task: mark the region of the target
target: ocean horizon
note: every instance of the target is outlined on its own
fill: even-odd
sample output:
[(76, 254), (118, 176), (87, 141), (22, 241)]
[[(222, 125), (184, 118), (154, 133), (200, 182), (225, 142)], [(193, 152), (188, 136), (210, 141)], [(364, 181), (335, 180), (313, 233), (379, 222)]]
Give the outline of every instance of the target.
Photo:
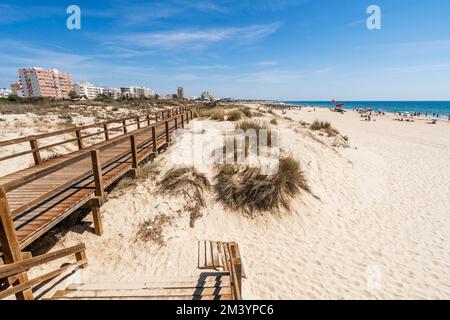
[[(419, 112), (424, 115), (433, 116), (431, 115), (436, 114), (441, 118), (447, 118), (450, 114), (450, 101), (337, 101), (338, 104), (344, 104), (344, 109), (364, 108), (371, 108), (377, 111), (382, 111), (396, 113), (402, 112), (400, 113), (411, 112), (409, 113)], [(298, 105), (308, 105), (320, 107), (330, 108), (334, 106), (331, 101), (281, 101), (282, 103)]]

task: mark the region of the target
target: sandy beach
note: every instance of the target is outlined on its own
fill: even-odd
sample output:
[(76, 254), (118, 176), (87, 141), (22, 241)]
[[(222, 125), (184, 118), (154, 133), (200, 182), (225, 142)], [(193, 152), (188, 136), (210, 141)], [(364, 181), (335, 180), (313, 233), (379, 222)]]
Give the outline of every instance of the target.
[[(236, 241), (240, 247), (247, 276), (243, 283), (243, 298), (248, 299), (450, 299), (450, 281), (447, 274), (450, 269), (450, 198), (449, 194), (450, 124), (445, 122), (432, 125), (420, 120), (413, 123), (393, 121), (394, 115), (376, 116), (372, 122), (362, 121), (357, 112), (347, 111), (344, 115), (325, 109), (304, 108), (300, 110), (288, 110), (286, 114), (273, 110), (274, 114), (264, 113), (260, 120), (268, 122), (275, 117), (281, 140), (281, 148), (300, 162), (311, 189), (311, 194), (305, 193), (295, 199), (291, 211), (281, 211), (278, 217), (267, 215), (252, 219), (225, 209), (210, 192), (207, 196), (207, 207), (193, 229), (189, 227), (189, 217), (184, 211), (184, 199), (158, 196), (156, 183), (167, 170), (180, 165), (180, 160), (195, 167), (213, 181), (214, 164), (197, 161), (198, 156), (179, 159), (179, 153), (190, 154), (193, 139), (203, 145), (202, 154), (206, 159), (214, 149), (214, 143), (223, 132), (234, 127), (234, 123), (195, 119), (184, 133), (173, 142), (168, 151), (158, 156), (153, 165), (159, 169), (154, 176), (131, 184), (122, 184), (112, 191), (102, 211), (105, 232), (101, 238), (92, 234), (91, 215), (67, 232), (49, 234), (59, 240), (52, 250), (82, 242), (86, 243), (89, 266), (53, 289), (62, 289), (69, 283), (140, 283), (154, 281), (169, 281), (193, 278), (201, 272), (197, 268), (197, 240)], [(164, 245), (138, 240), (139, 224), (162, 214), (170, 218), (163, 231)], [(316, 119), (329, 122), (348, 138), (348, 145), (336, 144), (334, 138), (329, 138), (300, 125), (300, 121), (311, 123)], [(45, 270), (37, 268), (34, 273)]]

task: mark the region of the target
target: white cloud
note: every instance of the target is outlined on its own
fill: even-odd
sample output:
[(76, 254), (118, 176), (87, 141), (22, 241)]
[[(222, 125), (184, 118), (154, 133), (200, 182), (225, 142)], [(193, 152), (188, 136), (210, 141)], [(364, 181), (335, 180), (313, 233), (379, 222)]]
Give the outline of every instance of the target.
[(210, 43), (215, 43), (228, 40), (244, 41), (245, 42), (254, 41), (265, 37), (277, 31), (280, 25), (279, 23), (273, 23), (264, 25), (255, 25), (247, 27), (237, 28), (219, 28), (204, 30), (178, 30), (143, 33), (129, 33), (117, 36), (115, 40), (125, 43), (131, 46), (146, 48), (170, 49), (189, 46), (194, 48), (198, 48)]
[(450, 69), (450, 64), (429, 64), (427, 65), (420, 65), (408, 66), (398, 67), (386, 69), (384, 73), (387, 74), (403, 74), (418, 73), (442, 71), (449, 71)]
[(276, 61), (260, 61), (262, 62), (258, 62), (257, 65), (262, 66), (272, 66), (277, 65), (280, 63)]

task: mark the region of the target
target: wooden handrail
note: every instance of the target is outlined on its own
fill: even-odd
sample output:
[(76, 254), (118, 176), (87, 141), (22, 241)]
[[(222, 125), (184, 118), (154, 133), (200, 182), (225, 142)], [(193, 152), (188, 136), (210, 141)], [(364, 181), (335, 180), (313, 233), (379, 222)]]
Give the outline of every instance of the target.
[[(140, 129), (138, 129), (123, 135), (117, 136), (107, 141), (100, 142), (104, 144), (96, 148), (95, 145), (83, 149), (82, 153), (76, 156), (56, 163), (48, 167), (39, 170), (21, 178), (16, 180), (5, 183), (3, 186), (7, 193), (18, 188), (26, 184), (36, 180), (54, 172), (64, 167), (80, 161), (89, 156), (89, 152), (94, 149), (104, 150), (105, 149), (113, 146), (122, 142), (127, 139), (132, 135), (140, 135), (152, 129), (152, 127), (156, 127), (165, 123), (168, 130), (168, 121), (173, 119), (169, 119), (166, 121), (162, 121)], [(166, 130), (166, 136), (169, 132)]]
[(44, 254), (39, 256), (33, 257), (17, 262), (5, 265), (0, 267), (0, 278), (5, 278), (19, 274), (23, 274), (32, 268), (47, 263), (72, 255), (75, 255), (76, 262), (64, 265), (58, 269), (40, 276), (36, 278), (22, 282), (3, 291), (0, 291), (0, 299), (3, 299), (13, 294), (17, 294), (26, 290), (28, 290), (46, 281), (56, 277), (65, 272), (79, 268), (85, 268), (87, 265), (87, 261), (85, 252), (86, 248), (83, 243), (67, 248)]
[[(95, 123), (93, 124), (77, 127), (36, 135), (2, 141), (0, 141), (0, 147), (2, 147), (22, 143), (29, 141), (31, 145), (31, 150), (21, 152), (5, 156), (0, 158), (0, 161), (2, 161), (32, 153), (34, 156), (35, 164), (39, 164), (42, 163), (39, 153), (40, 150), (48, 149), (52, 147), (76, 141), (81, 141), (86, 138), (97, 135), (104, 134), (107, 141), (109, 130), (106, 130), (106, 126), (109, 124), (122, 122), (122, 126), (115, 127), (110, 129), (122, 128), (126, 134), (128, 132), (127, 127), (137, 125), (139, 130), (141, 123), (148, 122), (147, 119), (141, 121), (140, 117), (133, 117), (125, 118)], [(38, 147), (37, 141), (44, 138), (62, 135), (72, 133), (76, 134), (76, 138), (59, 142), (52, 144)], [(104, 127), (103, 131), (98, 132), (84, 136), (81, 135), (81, 131), (84, 130), (97, 127)], [(151, 113), (146, 115), (146, 117), (150, 117), (150, 115), (155, 115), (156, 120), (156, 112)], [(135, 120), (127, 125), (126, 120)]]
[(68, 256), (86, 250), (85, 244), (81, 243), (74, 246), (67, 248), (48, 253), (38, 256), (23, 260), (19, 262), (4, 265), (0, 267), (0, 278), (4, 278), (21, 273), (25, 272), (32, 268), (40, 265), (46, 263)]

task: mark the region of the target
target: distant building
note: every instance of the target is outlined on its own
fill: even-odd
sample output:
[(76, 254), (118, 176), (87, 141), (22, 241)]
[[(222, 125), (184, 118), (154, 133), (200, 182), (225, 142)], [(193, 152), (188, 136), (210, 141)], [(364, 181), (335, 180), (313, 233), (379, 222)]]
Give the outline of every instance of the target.
[(133, 87), (122, 87), (120, 88), (121, 92), (121, 95), (122, 97), (131, 98), (137, 97), (135, 91)]
[(140, 97), (152, 97), (156, 94), (155, 93), (152, 89), (141, 86), (142, 87), (131, 86), (129, 87), (122, 87), (121, 90), (122, 96), (127, 97), (135, 97), (133, 98)]
[(51, 97), (59, 99), (65, 98), (69, 98), (69, 93), (72, 89), (72, 79), (70, 74), (61, 72), (55, 69), (49, 70), (33, 67), (35, 68), (24, 68), (18, 69), (19, 81), (22, 87), (24, 97)]
[(201, 95), (201, 99), (207, 101), (205, 100), (209, 101), (213, 101), (214, 99), (214, 97), (208, 92), (210, 91), (204, 91)]
[(94, 99), (99, 95), (103, 94), (104, 92), (104, 88), (96, 86), (90, 83), (75, 83), (73, 87), (74, 91), (81, 97), (85, 97), (88, 99)]
[(155, 93), (152, 89), (144, 87), (135, 87), (134, 89), (137, 97), (152, 97), (156, 94)]
[(184, 88), (182, 87), (178, 87), (177, 90), (177, 94), (178, 98), (184, 99), (182, 98), (186, 97), (184, 95)]
[(0, 98), (5, 98), (9, 96), (12, 92), (13, 91), (7, 88), (0, 88)]
[(120, 89), (114, 88), (104, 88), (103, 93), (111, 98), (116, 100), (122, 97), (122, 93)]
[(20, 82), (18, 82), (10, 85), (10, 87), (13, 95), (14, 94), (15, 94), (20, 97), (24, 97), (22, 86)]

